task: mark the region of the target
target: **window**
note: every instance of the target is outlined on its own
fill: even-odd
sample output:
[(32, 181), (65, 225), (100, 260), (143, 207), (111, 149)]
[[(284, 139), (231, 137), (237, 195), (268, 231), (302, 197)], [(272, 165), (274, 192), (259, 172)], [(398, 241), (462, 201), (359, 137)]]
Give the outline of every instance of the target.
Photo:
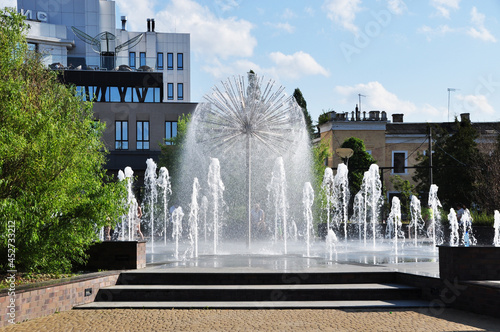
[(167, 69), (169, 70), (173, 70), (174, 67), (173, 62), (173, 53), (167, 53)]
[(393, 169), (393, 173), (398, 174), (402, 174), (406, 173), (406, 168), (405, 170), (406, 164), (406, 151), (393, 151)]
[(177, 99), (179, 100), (183, 100), (183, 83), (178, 83), (177, 86)]
[(163, 70), (164, 68), (164, 66), (163, 53), (157, 53), (157, 69), (159, 69)]
[(129, 67), (131, 68), (135, 68), (136, 66), (136, 60), (135, 56), (136, 56), (135, 52), (129, 52)]
[(140, 52), (140, 67), (145, 66), (146, 64), (146, 53), (144, 52)]
[(183, 53), (178, 53), (177, 56), (177, 69), (179, 70), (183, 70)]
[(149, 148), (149, 121), (137, 121), (137, 150), (148, 150)]
[(29, 51), (36, 52), (38, 51), (38, 45), (36, 43), (32, 43), (28, 42), (27, 44), (28, 48)]
[(173, 142), (167, 141), (177, 136), (177, 122), (175, 121), (166, 121), (165, 124), (165, 138), (167, 139), (166, 144), (167, 145), (173, 145)]
[(173, 100), (174, 98), (174, 90), (173, 92), (174, 88), (173, 83), (168, 83), (167, 86), (167, 99), (169, 100)]
[(124, 150), (128, 149), (128, 121), (116, 121), (115, 124), (115, 149), (118, 150)]

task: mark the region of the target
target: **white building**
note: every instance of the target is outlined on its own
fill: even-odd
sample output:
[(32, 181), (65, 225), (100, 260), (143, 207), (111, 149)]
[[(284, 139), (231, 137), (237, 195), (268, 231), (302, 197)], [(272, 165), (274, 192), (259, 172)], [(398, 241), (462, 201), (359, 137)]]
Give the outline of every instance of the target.
[[(18, 11), (26, 15), (31, 27), (28, 34), (28, 41), (31, 47), (45, 55), (44, 61), (48, 65), (59, 62), (63, 67), (76, 68), (81, 65), (83, 69), (106, 69), (111, 70), (122, 65), (126, 65), (136, 70), (144, 66), (163, 73), (163, 85), (165, 100), (190, 102), (190, 35), (186, 33), (166, 33), (156, 32), (154, 19), (144, 18), (144, 32), (138, 32), (128, 31), (126, 27), (126, 17), (121, 16), (122, 26), (116, 29), (115, 1), (91, 0), (45, 1), (27, 0), (18, 0), (17, 5)], [(123, 44), (142, 34), (140, 41), (131, 48), (123, 47)], [(84, 33), (88, 38), (86, 42), (74, 33), (72, 27)], [(94, 40), (98, 40), (100, 45), (95, 45)]]
[(86, 99), (94, 101), (93, 109), (95, 118), (107, 124), (103, 139), (110, 153), (107, 168), (111, 173), (128, 166), (140, 172), (146, 168), (146, 158), (157, 159), (160, 153), (160, 145), (177, 134), (177, 120), (180, 115), (193, 112), (197, 104), (190, 102), (190, 35), (186, 33), (163, 33), (155, 31), (155, 21), (151, 18), (144, 18), (144, 32), (127, 31), (126, 17), (120, 17), (122, 22), (116, 20), (115, 2), (103, 0), (73, 0), (55, 1), (17, 0), (17, 10), (25, 15), (30, 27), (27, 38), (30, 48), (44, 55), (43, 62), (52, 69), (61, 70), (61, 78), (64, 82), (75, 85)]

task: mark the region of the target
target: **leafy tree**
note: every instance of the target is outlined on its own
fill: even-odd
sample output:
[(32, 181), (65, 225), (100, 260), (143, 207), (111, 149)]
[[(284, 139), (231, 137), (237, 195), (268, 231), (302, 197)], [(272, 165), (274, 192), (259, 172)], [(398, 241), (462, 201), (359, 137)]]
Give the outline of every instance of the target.
[(401, 198), (400, 196), (401, 201), (402, 213), (407, 216), (409, 216), (410, 212), (411, 196), (417, 194), (416, 189), (415, 191), (415, 186), (411, 184), (409, 180), (404, 180), (398, 175), (394, 175), (391, 179), (395, 189), (400, 192)]
[(173, 192), (175, 193), (180, 191), (176, 189), (179, 184), (175, 181), (180, 178), (181, 156), (184, 145), (186, 139), (187, 131), (188, 126), (191, 119), (191, 114), (183, 114), (178, 118), (177, 127), (177, 136), (165, 140), (170, 143), (170, 145), (162, 144), (160, 146), (161, 152), (158, 165), (160, 167), (164, 166), (169, 170), (169, 174), (172, 178)]
[(294, 91), (293, 96), (295, 99), (297, 103), (302, 109), (304, 116), (308, 132), (309, 132), (310, 137), (312, 137), (315, 131), (313, 124), (312, 119), (308, 111), (307, 110), (307, 105), (306, 101), (303, 96), (302, 93), (298, 87)]
[(346, 139), (341, 146), (343, 148), (349, 148), (353, 150), (353, 156), (349, 158), (348, 163), (349, 177), (349, 181), (350, 191), (353, 196), (359, 191), (363, 180), (364, 174), (369, 168), (371, 164), (376, 162), (372, 156), (367, 152), (363, 140), (355, 137), (351, 137)]
[[(456, 119), (449, 131), (442, 127), (435, 127), (433, 138), (433, 182), (439, 187), (438, 196), (445, 209), (448, 209), (458, 203), (462, 203), (470, 207), (474, 200), (474, 196), (477, 189), (476, 174), (476, 167), (482, 158), (475, 141), (478, 137), (478, 133), (469, 120), (459, 121)], [(416, 165), (422, 168), (417, 168), (416, 173), (413, 179), (419, 183), (416, 188), (418, 192), (429, 192), (429, 161), (428, 156), (419, 155), (418, 159), (420, 162)]]
[[(121, 182), (106, 183), (104, 146), (101, 140), (104, 125), (93, 120), (92, 105), (75, 96), (75, 90), (59, 83), (56, 74), (45, 69), (38, 55), (28, 51), (25, 36), (27, 28), (23, 16), (10, 9), (0, 11), (0, 124), (0, 235), (1, 266), (22, 271), (68, 272), (74, 263), (84, 263), (86, 248), (98, 238), (98, 232), (101, 227), (116, 222), (123, 210), (120, 205), (125, 190)], [(10, 243), (15, 245), (15, 260), (5, 261)], [(12, 225), (15, 225), (15, 243), (9, 240), (8, 234), (12, 234)]]
[(313, 218), (316, 222), (320, 222), (322, 220), (326, 220), (324, 209), (321, 207), (325, 206), (326, 198), (323, 191), (321, 188), (326, 167), (327, 167), (325, 162), (331, 155), (327, 141), (322, 141), (314, 146), (312, 150), (313, 154), (313, 173), (314, 179), (313, 188), (315, 193), (315, 201), (313, 214)]
[[(496, 144), (481, 144), (481, 150), (482, 158), (479, 158), (477, 165), (474, 169), (475, 171), (476, 181), (478, 185), (474, 198), (477, 203), (482, 209), (484, 211), (493, 214), (495, 210), (499, 208), (500, 204), (500, 186), (494, 185), (500, 183), (500, 136), (498, 136)], [(475, 217), (473, 221), (477, 221)]]

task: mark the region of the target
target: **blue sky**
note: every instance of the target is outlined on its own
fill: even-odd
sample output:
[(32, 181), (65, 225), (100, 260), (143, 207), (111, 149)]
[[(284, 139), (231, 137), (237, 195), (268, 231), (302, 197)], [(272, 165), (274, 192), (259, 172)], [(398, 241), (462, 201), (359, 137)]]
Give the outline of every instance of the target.
[(200, 1), (188, 0), (116, 0), (117, 16), (128, 15), (129, 30), (144, 31), (146, 18), (155, 18), (157, 32), (187, 32), (191, 34), (191, 101), (200, 101), (213, 85), (234, 75), (244, 75), (250, 69), (284, 87), (290, 95), (296, 87), (300, 88), (308, 105), (308, 110), (315, 122), (323, 111), (352, 111), (358, 102), (358, 93), (367, 97), (361, 97), (362, 111), (385, 110), (388, 114), (405, 113), (404, 122), (448, 121), (448, 88), (458, 89), (450, 93), (450, 121), (456, 115), (466, 112), (471, 114), (471, 121), (500, 121), (500, 2), (496, 0), (473, 1), (469, 0), (325, 0), (319, 1), (233, 0)]

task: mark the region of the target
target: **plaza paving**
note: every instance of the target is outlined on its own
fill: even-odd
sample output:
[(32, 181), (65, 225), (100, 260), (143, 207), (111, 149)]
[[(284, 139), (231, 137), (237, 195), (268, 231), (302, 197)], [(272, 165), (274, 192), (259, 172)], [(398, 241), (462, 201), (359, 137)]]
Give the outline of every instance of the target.
[[(195, 309), (92, 309), (67, 311), (5, 327), (1, 331), (192, 331), (500, 331), (500, 319), (448, 308), (432, 307), (426, 307), (417, 309), (399, 308), (375, 309), (253, 309), (217, 309), (213, 308)], [(167, 270), (174, 272), (187, 271), (194, 273), (214, 271), (247, 271), (260, 272), (273, 271), (322, 272), (327, 271), (350, 272), (397, 271), (435, 277), (439, 276), (436, 251), (424, 256), (410, 251), (396, 258), (392, 255), (386, 255), (369, 253), (364, 256), (358, 254), (355, 259), (346, 256), (342, 257), (313, 259), (292, 255), (204, 255), (197, 259), (173, 261), (161, 259), (161, 254), (150, 258), (150, 263), (144, 271), (155, 273)]]
[(429, 331), (500, 331), (500, 320), (495, 318), (470, 313), (452, 309), (445, 309), (441, 312), (432, 312), (428, 309), (384, 311), (334, 310), (330, 309), (324, 310), (215, 310), (208, 309), (200, 310), (149, 310), (113, 309), (111, 310), (73, 310), (6, 327), (0, 331), (59, 331), (63, 332), (76, 331)]

